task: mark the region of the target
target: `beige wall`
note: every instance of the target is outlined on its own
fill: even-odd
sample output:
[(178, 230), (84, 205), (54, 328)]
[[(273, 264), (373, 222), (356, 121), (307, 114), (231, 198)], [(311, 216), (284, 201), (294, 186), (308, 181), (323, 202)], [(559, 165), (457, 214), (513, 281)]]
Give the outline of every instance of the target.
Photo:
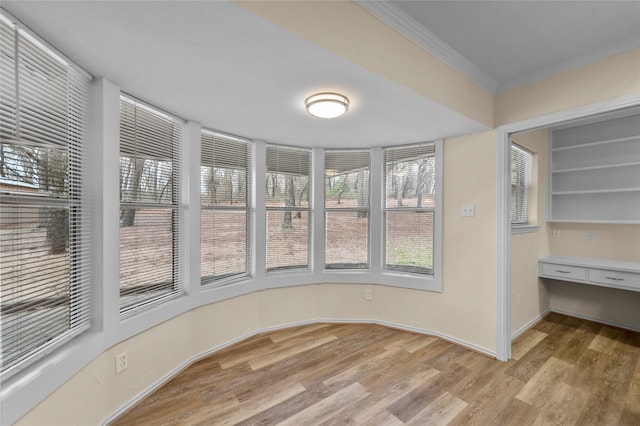
[[(640, 262), (640, 225), (608, 224), (557, 223), (553, 223), (551, 228), (558, 232), (557, 238), (550, 238), (550, 251), (551, 255), (590, 257), (617, 260)], [(594, 241), (587, 241), (587, 235), (591, 231), (595, 236)]]
[[(444, 142), (444, 220), (443, 293), (437, 293), (377, 285), (339, 284), (318, 284), (262, 291), (194, 309), (123, 342), (108, 350), (83, 369), (20, 420), (20, 425), (40, 425), (97, 424), (190, 358), (260, 329), (319, 319), (354, 320), (376, 320), (434, 332), (488, 351), (495, 351), (496, 345), (496, 202), (496, 132), (450, 139)], [(124, 350), (129, 352), (129, 368), (120, 374), (114, 375), (114, 355)], [(460, 217), (461, 204), (475, 204), (476, 217)], [(366, 288), (373, 288), (373, 301), (366, 301), (364, 294)]]
[(546, 129), (542, 129), (513, 135), (512, 140), (533, 153), (531, 179), (532, 184), (529, 191), (529, 223), (539, 225), (538, 231), (532, 233), (512, 234), (512, 245), (511, 314), (511, 333), (514, 334), (544, 313), (550, 309), (549, 293), (546, 281), (538, 279), (537, 266), (538, 258), (549, 254), (549, 229), (545, 221), (547, 201), (547, 153), (548, 133)]
[[(533, 167), (538, 170), (538, 185), (530, 195), (537, 200), (536, 212), (540, 228), (537, 233), (525, 234), (516, 234), (512, 236), (512, 289), (511, 299), (512, 305), (511, 332), (515, 333), (532, 320), (549, 309), (633, 328), (640, 329), (640, 317), (638, 311), (640, 304), (640, 293), (537, 278), (537, 258), (548, 255), (573, 256), (640, 262), (640, 225), (561, 223), (546, 223), (547, 185), (547, 129), (543, 129), (514, 135), (513, 140), (538, 155), (534, 158), (538, 164)], [(594, 233), (595, 240), (587, 241), (587, 233)], [(557, 237), (552, 236), (552, 230), (557, 230)]]
[(583, 317), (640, 331), (640, 292), (634, 292), (576, 283), (550, 280), (551, 299), (550, 304), (552, 310), (571, 314), (576, 316)]
[(402, 35), (353, 2), (349, 1), (239, 1), (243, 6), (272, 20), (372, 71), (390, 79), (489, 128), (494, 128), (494, 98), (493, 94)]
[[(329, 284), (310, 285), (258, 292), (194, 309), (117, 345), (102, 354), (22, 418), (18, 424), (32, 425), (96, 424), (190, 358), (259, 329), (320, 318), (378, 320), (429, 330), (490, 350), (496, 349), (496, 254), (496, 131), (445, 141), (443, 247), (443, 293), (424, 292), (377, 285)], [(494, 96), (396, 32), (352, 2), (249, 2), (246, 6), (354, 61), (478, 122), (492, 127), (494, 123)], [(498, 95), (495, 99), (496, 123), (504, 124), (640, 91), (640, 48)], [(581, 225), (557, 225), (561, 236), (550, 244), (550, 253), (638, 260), (638, 226), (588, 226), (596, 235), (596, 242), (587, 245), (583, 236), (587, 228)], [(522, 309), (514, 312), (515, 324), (524, 323), (545, 305), (545, 294), (532, 268), (534, 258), (546, 253), (546, 229), (538, 208), (540, 230), (535, 234), (513, 237), (514, 254), (513, 275), (526, 277), (514, 289), (514, 294), (524, 293)], [(602, 312), (600, 301), (608, 300), (607, 316), (617, 322), (617, 313), (637, 315), (640, 293), (613, 293), (605, 289), (565, 283), (555, 287), (550, 304), (592, 315)], [(123, 350), (129, 351), (129, 368), (118, 376), (114, 374), (113, 356)], [(475, 204), (476, 217), (460, 217), (461, 204)], [(374, 298), (369, 302), (364, 300), (364, 288), (373, 288)]]
[(558, 75), (498, 94), (495, 99), (495, 122), (497, 126), (515, 122), (521, 120), (590, 104), (600, 101), (640, 92), (640, 49), (635, 49), (605, 59)]
[[(634, 292), (553, 280), (549, 280), (549, 287), (551, 294), (551, 309), (635, 329), (640, 330), (640, 292)], [(550, 253), (554, 255), (573, 256), (640, 262), (640, 225), (554, 223), (551, 228), (558, 231), (558, 238), (550, 238)], [(586, 236), (589, 231), (595, 234), (595, 241), (587, 241)]]

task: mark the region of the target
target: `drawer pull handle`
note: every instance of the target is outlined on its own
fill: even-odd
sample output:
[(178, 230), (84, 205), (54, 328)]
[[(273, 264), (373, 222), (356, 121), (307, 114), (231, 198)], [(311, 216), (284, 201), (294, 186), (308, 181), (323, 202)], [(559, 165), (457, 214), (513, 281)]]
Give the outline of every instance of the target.
[(620, 281), (624, 281), (624, 279), (623, 278), (619, 278), (615, 277), (605, 276), (604, 278), (609, 280)]
[(557, 270), (555, 272), (564, 274), (568, 274), (572, 273), (569, 271)]

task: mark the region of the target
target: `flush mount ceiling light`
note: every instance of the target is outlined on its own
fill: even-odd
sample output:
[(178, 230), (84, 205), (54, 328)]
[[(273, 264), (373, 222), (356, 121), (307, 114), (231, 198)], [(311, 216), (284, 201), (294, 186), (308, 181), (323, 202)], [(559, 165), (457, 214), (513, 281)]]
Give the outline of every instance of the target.
[(337, 117), (343, 114), (348, 110), (349, 104), (348, 98), (342, 95), (335, 93), (319, 93), (308, 97), (305, 101), (306, 108), (309, 113), (315, 117), (328, 119)]

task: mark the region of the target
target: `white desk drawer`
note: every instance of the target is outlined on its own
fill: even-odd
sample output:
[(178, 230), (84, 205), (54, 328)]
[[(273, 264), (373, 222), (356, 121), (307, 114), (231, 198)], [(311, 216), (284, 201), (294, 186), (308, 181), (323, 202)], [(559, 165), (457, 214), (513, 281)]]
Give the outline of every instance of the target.
[(594, 282), (604, 284), (610, 286), (614, 286), (631, 287), (640, 289), (640, 275), (631, 273), (611, 271), (609, 270), (591, 269), (589, 272), (589, 279)]
[(556, 277), (559, 279), (584, 280), (587, 280), (586, 274), (586, 270), (585, 268), (562, 265), (549, 264), (545, 263), (542, 266), (542, 275)]

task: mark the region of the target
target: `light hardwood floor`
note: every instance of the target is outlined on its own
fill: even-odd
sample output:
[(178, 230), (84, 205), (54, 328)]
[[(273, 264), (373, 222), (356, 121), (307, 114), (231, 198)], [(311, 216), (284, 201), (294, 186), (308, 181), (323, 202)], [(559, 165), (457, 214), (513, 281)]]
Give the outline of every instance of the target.
[(516, 425), (640, 425), (640, 334), (553, 313), (517, 339), (513, 345), (513, 360), (504, 363), (440, 339), (374, 325), (352, 324), (316, 324), (262, 334), (225, 349), (192, 365), (116, 420), (113, 425), (156, 425), (173, 424), (198, 425)]

